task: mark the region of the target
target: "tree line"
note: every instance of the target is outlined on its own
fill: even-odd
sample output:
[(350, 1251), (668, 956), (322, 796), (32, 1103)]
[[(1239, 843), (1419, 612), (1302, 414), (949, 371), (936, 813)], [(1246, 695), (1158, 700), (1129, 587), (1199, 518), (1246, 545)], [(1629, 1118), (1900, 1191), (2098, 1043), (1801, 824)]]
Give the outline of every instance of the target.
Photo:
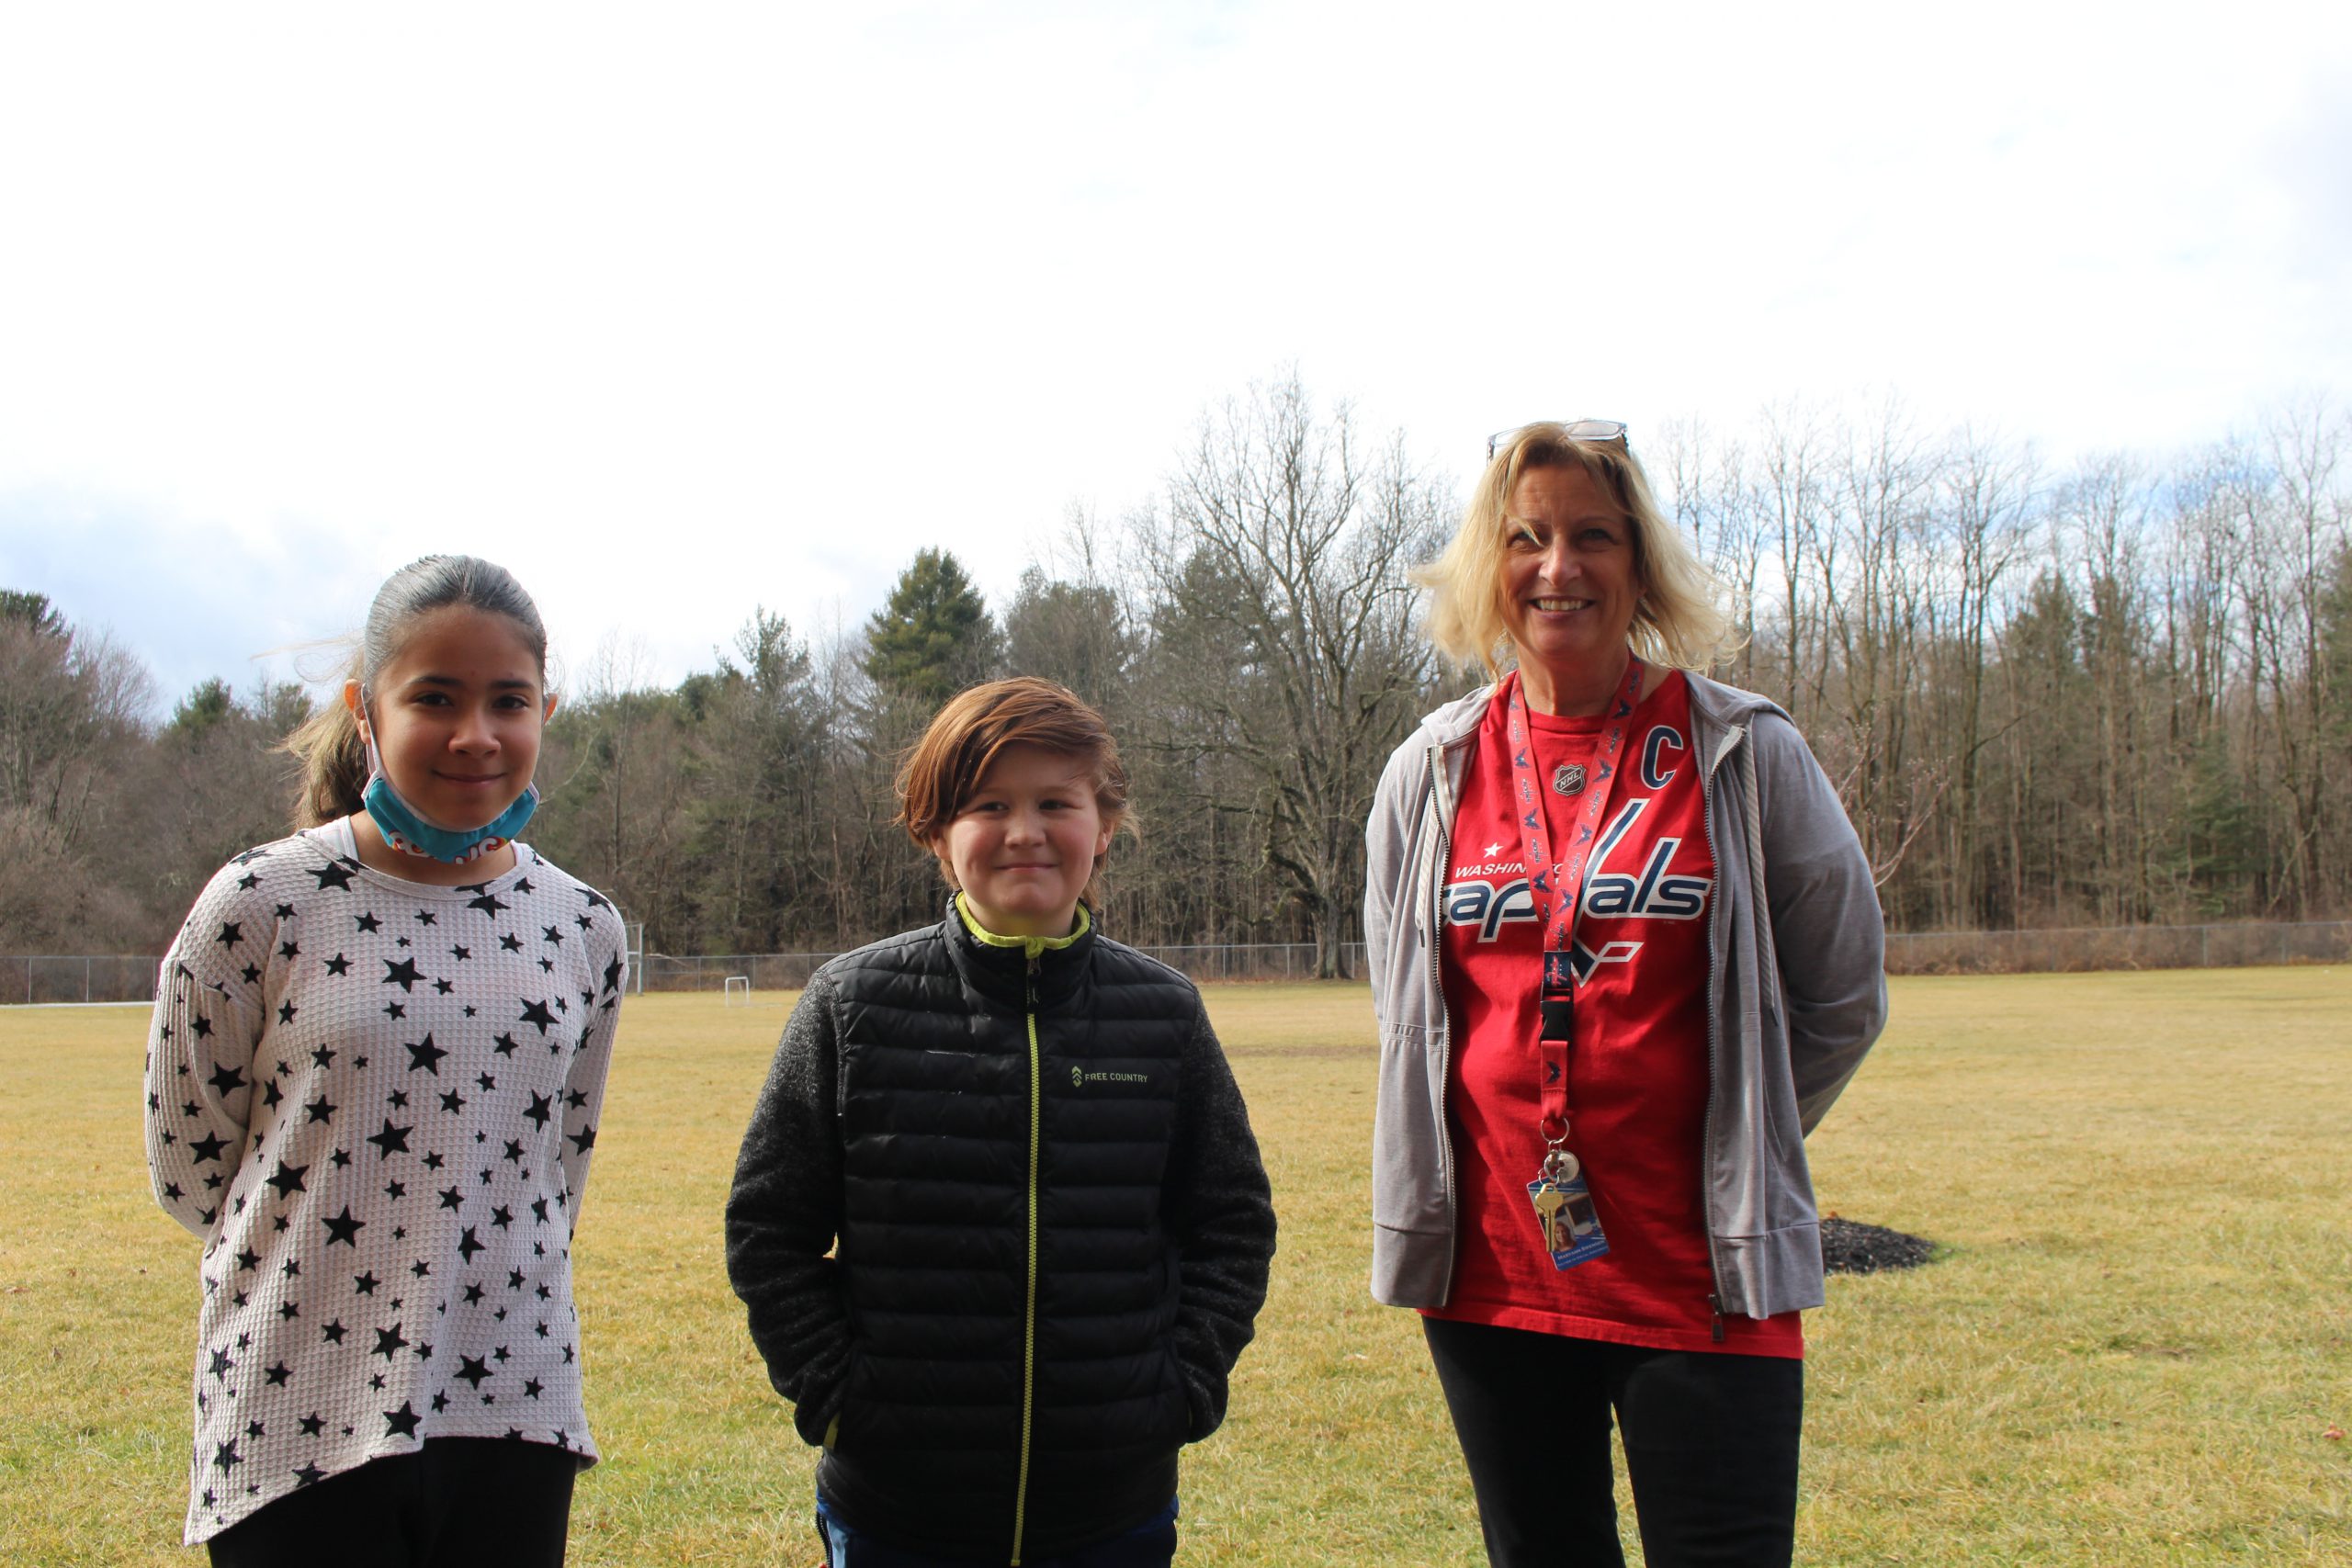
[[(1720, 574), (1745, 640), (1715, 673), (1778, 700), (1804, 729), (1849, 806), (1895, 931), (2327, 917), (2352, 905), (2352, 801), (2339, 784), (2352, 758), (2352, 567), (2344, 417), (2313, 400), (2181, 458), (2111, 455), (2052, 470), (2021, 440), (1927, 427), (1888, 400), (1862, 408), (1781, 405), (1730, 433), (1686, 421), (1640, 442), (1662, 501)], [(816, 639), (758, 608), (705, 669), (671, 686), (647, 682), (610, 640), (557, 712), (539, 768), (546, 803), (528, 837), (552, 859), (610, 892), (660, 953), (835, 951), (935, 917), (943, 897), (933, 864), (891, 823), (896, 759), (945, 697), (972, 682), (1015, 671), (1062, 681), (1108, 715), (1133, 772), (1137, 829), (1114, 850), (1106, 926), (1141, 944), (1312, 942), (1328, 975), (1357, 939), (1364, 817), (1382, 762), (1421, 712), (1477, 677), (1441, 667), (1418, 635), (1411, 569), (1436, 554), (1459, 512), (1460, 483), (1287, 377), (1209, 410), (1157, 494), (1114, 521), (1074, 513), (1057, 546), (991, 607), (952, 552), (922, 549), (863, 623)], [(273, 745), (309, 708), (300, 686), (202, 682), (158, 721), (151, 677), (120, 644), (80, 630), (38, 592), (0, 591), (0, 952), (157, 951), (202, 882), (228, 855), (282, 831), (292, 776)]]

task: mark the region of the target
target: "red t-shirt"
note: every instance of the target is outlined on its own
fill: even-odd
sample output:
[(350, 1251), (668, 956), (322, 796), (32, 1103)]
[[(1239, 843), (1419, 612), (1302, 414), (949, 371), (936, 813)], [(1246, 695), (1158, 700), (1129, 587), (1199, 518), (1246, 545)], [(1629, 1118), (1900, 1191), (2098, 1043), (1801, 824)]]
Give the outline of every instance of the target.
[[(1442, 902), (1442, 978), (1453, 1041), (1448, 1089), (1459, 1176), (1460, 1220), (1452, 1299), (1430, 1315), (1659, 1348), (1801, 1357), (1801, 1314), (1792, 1312), (1762, 1321), (1727, 1314), (1723, 1342), (1713, 1341), (1713, 1278), (1705, 1231), (1701, 1162), (1707, 1097), (1707, 916), (1715, 884), (1686, 681), (1673, 672), (1636, 709), (1611, 783), (1597, 849), (1587, 869), (1576, 942), (1581, 950), (1568, 1079), (1569, 1146), (1581, 1160), (1610, 1249), (1605, 1256), (1560, 1271), (1546, 1254), (1526, 1187), (1542, 1159), (1537, 1044), (1544, 919), (1528, 882), (1514, 797), (1503, 693), (1498, 692), (1480, 731), (1455, 818)], [(1582, 802), (1549, 787), (1559, 764), (1592, 761), (1605, 721), (1529, 713), (1549, 844), (1566, 844)]]

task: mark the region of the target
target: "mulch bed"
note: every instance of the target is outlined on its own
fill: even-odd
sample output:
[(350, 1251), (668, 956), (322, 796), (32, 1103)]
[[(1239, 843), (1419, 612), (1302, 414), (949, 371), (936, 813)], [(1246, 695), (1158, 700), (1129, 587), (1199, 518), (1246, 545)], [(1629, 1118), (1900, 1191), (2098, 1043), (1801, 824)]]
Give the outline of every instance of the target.
[(1850, 1221), (1833, 1214), (1823, 1218), (1819, 1229), (1826, 1271), (1863, 1274), (1917, 1267), (1930, 1261), (1934, 1247), (1932, 1241), (1889, 1228)]

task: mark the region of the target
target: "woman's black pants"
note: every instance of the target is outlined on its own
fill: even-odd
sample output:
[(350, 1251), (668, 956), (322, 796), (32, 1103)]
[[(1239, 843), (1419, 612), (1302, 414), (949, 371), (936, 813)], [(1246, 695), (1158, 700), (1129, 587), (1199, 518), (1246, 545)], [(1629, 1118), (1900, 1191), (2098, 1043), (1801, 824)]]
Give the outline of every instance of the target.
[(1652, 1349), (1426, 1317), (1425, 1335), (1467, 1463), (1493, 1568), (1623, 1568), (1614, 1508), (1610, 1437), (1612, 1411), (1622, 1436), (1646, 1568), (1786, 1568), (1792, 1559), (1803, 1393), (1803, 1362), (1792, 1359)]

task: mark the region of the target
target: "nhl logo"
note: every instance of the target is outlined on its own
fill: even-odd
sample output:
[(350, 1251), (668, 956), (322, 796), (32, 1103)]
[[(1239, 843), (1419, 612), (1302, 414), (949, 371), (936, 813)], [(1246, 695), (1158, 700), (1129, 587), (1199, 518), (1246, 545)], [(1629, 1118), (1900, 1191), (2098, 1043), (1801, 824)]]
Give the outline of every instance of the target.
[(1580, 794), (1586, 786), (1587, 772), (1585, 765), (1580, 763), (1566, 763), (1555, 768), (1551, 785), (1556, 793), (1569, 796)]

